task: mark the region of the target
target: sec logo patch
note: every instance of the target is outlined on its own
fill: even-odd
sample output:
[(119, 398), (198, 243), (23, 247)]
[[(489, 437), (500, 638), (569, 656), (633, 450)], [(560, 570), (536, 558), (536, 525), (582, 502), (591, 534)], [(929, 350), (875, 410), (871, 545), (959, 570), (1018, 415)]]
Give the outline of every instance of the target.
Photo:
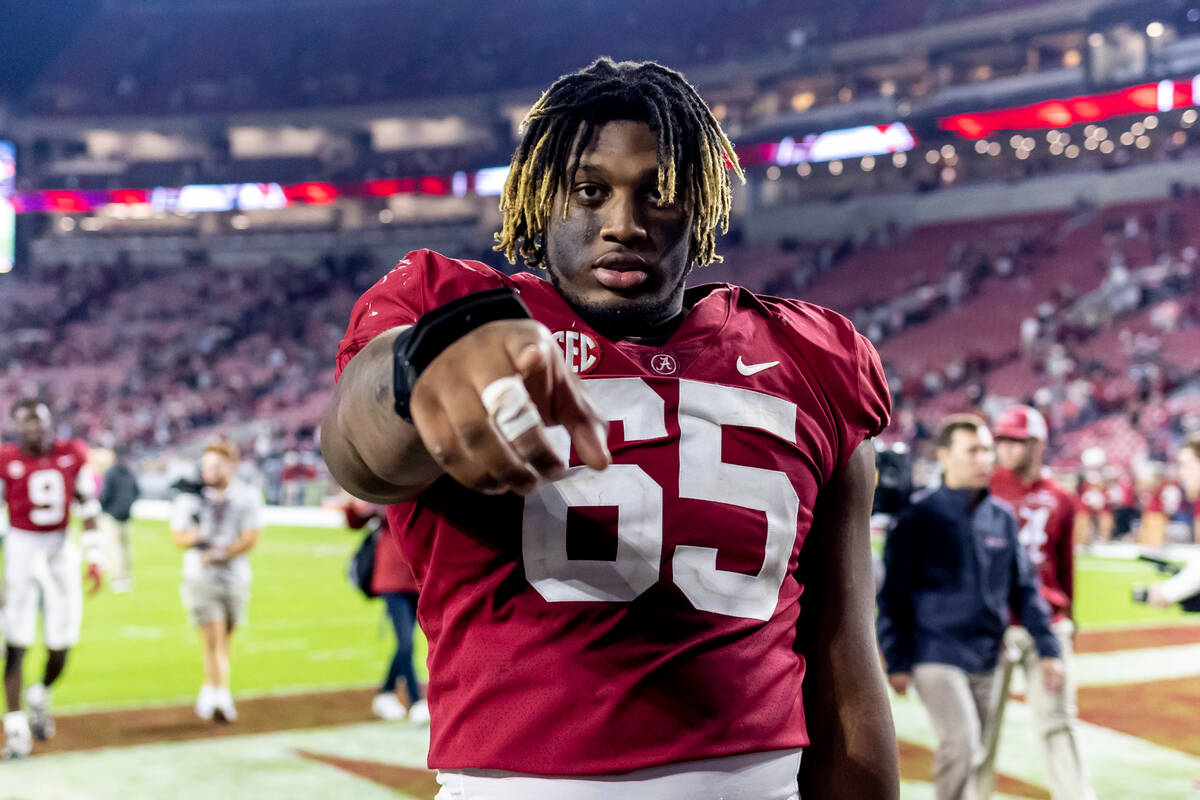
[(595, 368), (599, 363), (602, 353), (601, 349), (593, 337), (584, 332), (575, 330), (560, 330), (553, 333), (554, 338), (562, 350), (566, 365), (577, 374), (586, 374)]
[(8, 465), (8, 475), (13, 480), (19, 480), (25, 475), (25, 468), (21, 461), (11, 461)]

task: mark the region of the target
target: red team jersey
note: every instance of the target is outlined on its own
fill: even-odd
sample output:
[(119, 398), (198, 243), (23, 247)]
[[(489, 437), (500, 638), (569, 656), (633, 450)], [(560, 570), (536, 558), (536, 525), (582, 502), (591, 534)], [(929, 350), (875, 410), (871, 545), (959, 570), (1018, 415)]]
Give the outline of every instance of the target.
[(998, 467), (992, 477), (990, 489), (993, 495), (1009, 503), (1016, 512), (1020, 524), (1019, 539), (1025, 547), (1031, 562), (1038, 570), (1041, 595), (1051, 606), (1055, 620), (1071, 616), (1074, 587), (1073, 529), (1077, 506), (1075, 498), (1065, 489), (1049, 477), (1041, 477), (1027, 486), (1015, 472)]
[(14, 444), (0, 446), (0, 481), (8, 508), (9, 523), (12, 528), (29, 532), (56, 532), (66, 528), (70, 519), (70, 507), (77, 490), (77, 483), (80, 471), (86, 466), (88, 453), (86, 444), (80, 440), (56, 441), (47, 452), (39, 456), (30, 455)]
[[(710, 757), (802, 747), (808, 743), (800, 691), (806, 663), (794, 650), (803, 586), (795, 575), (805, 537), (832, 533), (812, 526), (818, 492), (861, 442), (886, 428), (891, 404), (877, 353), (844, 317), (810, 304), (760, 297), (738, 287), (716, 283), (687, 290), (688, 316), (665, 344), (656, 347), (609, 340), (590, 328), (545, 280), (530, 274), (507, 276), (484, 265), (417, 250), (358, 300), (338, 358), (339, 372), (371, 338), (465, 294), (504, 286), (516, 289), (536, 320), (547, 326), (609, 425), (612, 466), (600, 473), (586, 468), (571, 453), (569, 475), (527, 497), (477, 495), (444, 476), (412, 502), (389, 507), (390, 524), (421, 585), (418, 616), (429, 641), (430, 767), (447, 769), (487, 768), (545, 775), (609, 774)], [(549, 430), (564, 457), (571, 451), (565, 431)]]

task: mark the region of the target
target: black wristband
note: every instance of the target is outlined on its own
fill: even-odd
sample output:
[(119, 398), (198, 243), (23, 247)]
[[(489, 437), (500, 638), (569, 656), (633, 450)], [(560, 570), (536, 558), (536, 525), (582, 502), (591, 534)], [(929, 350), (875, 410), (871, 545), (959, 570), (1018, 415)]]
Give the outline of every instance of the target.
[(414, 325), (398, 334), (393, 343), (393, 376), (394, 410), (404, 420), (412, 422), (410, 405), (412, 389), (420, 375), (441, 352), (468, 333), (490, 322), (509, 319), (531, 319), (531, 314), (513, 289), (499, 288), (470, 294), (450, 302), (423, 315)]

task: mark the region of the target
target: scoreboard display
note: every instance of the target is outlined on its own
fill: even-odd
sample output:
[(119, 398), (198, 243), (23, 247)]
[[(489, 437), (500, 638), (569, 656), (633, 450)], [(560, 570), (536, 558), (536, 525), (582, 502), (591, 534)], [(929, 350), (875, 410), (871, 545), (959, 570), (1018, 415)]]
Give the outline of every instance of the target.
[(15, 257), (15, 211), (12, 201), (15, 185), (15, 149), (12, 143), (0, 140), (0, 274), (12, 271)]

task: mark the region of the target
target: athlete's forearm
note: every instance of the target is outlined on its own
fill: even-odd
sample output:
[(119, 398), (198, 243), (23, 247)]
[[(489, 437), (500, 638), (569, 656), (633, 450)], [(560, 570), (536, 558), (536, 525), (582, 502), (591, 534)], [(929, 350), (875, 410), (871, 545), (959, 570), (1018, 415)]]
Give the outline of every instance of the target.
[(812, 596), (805, 592), (808, 615), (816, 614), (815, 625), (803, 629), (802, 651), (809, 662), (803, 689), (810, 744), (804, 756), (800, 778), (801, 797), (842, 797), (866, 800), (895, 800), (900, 793), (895, 733), (874, 632), (874, 593), (869, 538), (869, 516), (874, 485), (874, 452), (870, 441), (863, 444), (825, 490), (818, 516), (814, 519), (813, 530), (819, 532), (808, 555), (812, 560)]
[(321, 450), (331, 473), (341, 486), (356, 497), (373, 502), (388, 504), (414, 498), (441, 474), (441, 470), (426, 450), (414, 426), (401, 419), (393, 409), (392, 364), (391, 348), (398, 329), (379, 335), (360, 351), (343, 371), (321, 424)]

